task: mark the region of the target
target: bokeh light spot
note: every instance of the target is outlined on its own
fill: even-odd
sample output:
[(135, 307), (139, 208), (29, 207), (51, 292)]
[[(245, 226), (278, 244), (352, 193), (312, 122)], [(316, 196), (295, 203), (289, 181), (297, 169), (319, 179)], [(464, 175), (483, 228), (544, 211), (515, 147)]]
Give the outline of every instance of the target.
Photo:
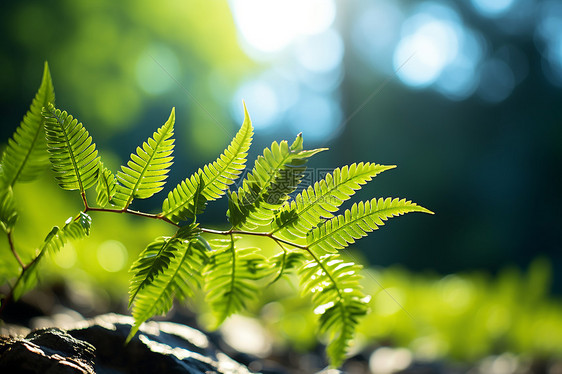
[(496, 17), (506, 13), (506, 12), (510, 10), (515, 2), (515, 0), (470, 0), (475, 9), (481, 14), (488, 17)]
[(455, 59), (450, 62), (443, 70), (435, 84), (436, 90), (451, 100), (459, 101), (470, 97), (474, 92), (478, 86), (477, 73), (477, 68), (482, 58), (484, 46), (482, 40), (471, 30), (465, 28), (461, 39), (458, 53)]
[(537, 45), (544, 59), (542, 64), (544, 73), (551, 83), (562, 87), (562, 33), (559, 31), (562, 30), (562, 4), (557, 1), (549, 1), (542, 4), (539, 22), (537, 29)]
[(458, 52), (458, 39), (455, 30), (448, 22), (433, 19), (427, 19), (415, 30), (413, 34), (407, 36), (402, 39), (397, 46), (394, 54), (393, 63), (399, 77), (404, 83), (414, 87), (425, 87), (434, 82), (448, 63), (453, 60)]
[(53, 259), (56, 264), (60, 267), (66, 269), (72, 268), (76, 263), (77, 259), (77, 255), (75, 247), (70, 243), (66, 243), (64, 250), (57, 252)]
[(109, 272), (117, 272), (123, 269), (127, 261), (128, 257), (128, 253), (126, 248), (121, 242), (114, 240), (109, 240), (100, 244), (97, 250), (97, 255), (98, 261), (101, 267), (105, 270)]
[(232, 102), (231, 108), (233, 116), (238, 119), (240, 116), (240, 105), (244, 100), (251, 115), (252, 123), (256, 129), (264, 129), (272, 126), (276, 124), (279, 118), (279, 101), (276, 93), (269, 84), (261, 80), (245, 82), (237, 91)]
[(390, 73), (392, 70), (392, 55), (395, 44), (398, 42), (400, 35), (400, 27), (403, 21), (403, 16), (402, 12), (395, 2), (389, 1), (379, 1), (371, 3), (369, 8), (363, 10), (356, 21), (352, 26), (352, 42), (355, 49), (359, 54), (363, 58), (375, 68)]

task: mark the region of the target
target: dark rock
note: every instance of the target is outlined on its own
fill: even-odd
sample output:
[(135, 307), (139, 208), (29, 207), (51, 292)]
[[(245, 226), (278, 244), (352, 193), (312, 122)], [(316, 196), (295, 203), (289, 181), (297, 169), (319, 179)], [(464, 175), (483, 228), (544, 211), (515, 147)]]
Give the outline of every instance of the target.
[(23, 339), (0, 337), (0, 373), (46, 373), (53, 374), (64, 373), (133, 374), (156, 373), (201, 374), (249, 374), (250, 370), (245, 366), (233, 360), (214, 346), (205, 334), (197, 330), (183, 325), (167, 322), (150, 322), (143, 324), (135, 337), (126, 346), (125, 342), (133, 322), (133, 318), (114, 314), (106, 314), (87, 321), (79, 322), (72, 326), (65, 326), (69, 331), (63, 331), (57, 328), (42, 329), (30, 333)]
[(0, 373), (6, 373), (69, 374), (94, 374), (94, 356), (95, 348), (88, 343), (76, 339), (60, 329), (52, 328), (32, 332), (24, 338), (15, 338), (1, 337), (0, 342)]
[(231, 359), (225, 354), (214, 347), (205, 334), (195, 329), (183, 325), (167, 322), (150, 322), (143, 324), (137, 335), (125, 346), (125, 340), (130, 330), (133, 318), (114, 314), (107, 314), (95, 318), (67, 332), (76, 338), (88, 342), (96, 348), (95, 369), (98, 374), (109, 373), (113, 374), (122, 373), (133, 373), (137, 374), (150, 373), (175, 373), (204, 374), (219, 373), (246, 374), (251, 372), (245, 366)]

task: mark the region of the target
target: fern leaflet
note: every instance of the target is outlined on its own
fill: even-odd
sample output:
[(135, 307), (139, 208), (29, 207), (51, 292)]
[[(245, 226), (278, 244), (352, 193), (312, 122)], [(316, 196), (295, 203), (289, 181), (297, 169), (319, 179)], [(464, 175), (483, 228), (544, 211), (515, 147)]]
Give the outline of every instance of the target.
[(294, 191), (302, 179), (307, 159), (326, 149), (303, 150), (303, 143), (302, 134), (299, 134), (291, 146), (285, 141), (272, 143), (271, 148), (266, 148), (262, 156), (259, 156), (251, 173), (246, 177), (238, 191), (230, 194), (229, 199), (229, 209), (228, 213), (231, 224), (235, 227), (254, 229), (261, 226), (269, 226), (274, 217), (274, 212), (289, 198), (289, 194)]
[(257, 253), (257, 248), (235, 248), (234, 237), (224, 247), (212, 253), (205, 274), (205, 282), (206, 300), (212, 308), (212, 312), (215, 318), (215, 327), (219, 325), (230, 315), (244, 309), (247, 302), (257, 298), (258, 292), (256, 281), (270, 274), (265, 258)]
[(348, 199), (365, 184), (381, 172), (394, 168), (396, 166), (387, 166), (370, 163), (353, 164), (336, 169), (322, 180), (305, 189), (290, 202), (285, 204), (277, 214), (275, 219), (272, 233), (278, 232), (289, 239), (305, 238), (307, 233), (325, 219), (333, 218), (333, 212), (337, 211), (339, 206)]
[(3, 177), (8, 186), (12, 186), (18, 181), (26, 182), (34, 180), (45, 168), (49, 163), (46, 151), (44, 124), (44, 120), (41, 114), (42, 108), (47, 106), (50, 103), (54, 103), (55, 97), (54, 89), (47, 61), (45, 62), (43, 75), (41, 83), (28, 111), (11, 139), (9, 139), (7, 148), (3, 154), (1, 162), (4, 170)]
[(135, 335), (142, 323), (155, 315), (165, 314), (171, 309), (174, 298), (184, 299), (193, 296), (193, 289), (200, 287), (201, 281), (201, 272), (204, 266), (206, 258), (206, 249), (204, 245), (200, 243), (198, 239), (177, 241), (176, 251), (175, 255), (166, 270), (156, 276), (151, 283), (138, 292), (135, 298), (132, 312), (135, 322), (131, 329), (127, 339), (127, 343)]
[(133, 275), (131, 281), (129, 289), (129, 306), (130, 308), (138, 293), (144, 288), (153, 283), (155, 278), (161, 273), (165, 272), (168, 268), (178, 252), (184, 244), (184, 241), (192, 238), (198, 234), (199, 230), (196, 223), (179, 229), (173, 237), (159, 237), (145, 248), (131, 267), (130, 271)]
[(328, 254), (318, 258), (316, 257), (306, 263), (300, 270), (299, 275), (303, 294), (310, 294), (315, 308), (314, 312), (319, 315), (319, 333), (327, 334), (330, 341), (327, 348), (328, 355), (334, 367), (338, 367), (341, 363), (350, 342), (353, 338), (358, 319), (367, 313), (366, 296), (362, 293), (359, 281), (361, 277), (359, 273), (361, 267), (351, 262), (344, 262), (338, 254)]
[(115, 193), (116, 187), (116, 181), (115, 177), (111, 171), (103, 165), (103, 164), (100, 160), (100, 169), (98, 181), (96, 188), (97, 195), (96, 200), (97, 205), (101, 207), (106, 207), (112, 199)]
[(98, 175), (100, 158), (91, 137), (82, 124), (66, 112), (62, 112), (50, 103), (44, 111), (46, 136), (49, 155), (53, 171), (60, 187), (67, 190), (79, 190), (83, 195), (85, 191), (96, 183)]
[(406, 213), (418, 211), (432, 214), (432, 212), (410, 201), (403, 199), (380, 198), (377, 200), (376, 198), (369, 201), (356, 203), (349, 209), (345, 211), (343, 215), (339, 215), (325, 222), (309, 232), (307, 238), (308, 248), (319, 253), (334, 252), (338, 249), (342, 249), (355, 242), (355, 240), (365, 236), (380, 226), (384, 225), (384, 221), (392, 217), (402, 215)]
[(274, 278), (269, 284), (273, 284), (278, 280), (284, 275), (295, 269), (300, 267), (306, 258), (304, 254), (301, 252), (288, 251), (283, 247), (283, 251), (271, 258), (271, 268), (277, 272), (277, 274)]
[(121, 166), (121, 170), (117, 174), (117, 180), (118, 182), (113, 200), (114, 204), (124, 209), (128, 207), (134, 198), (139, 198), (144, 199), (149, 197), (162, 190), (173, 159), (172, 153), (174, 146), (174, 139), (171, 139), (174, 133), (175, 111), (173, 107), (169, 118), (165, 124), (153, 133), (153, 137), (148, 139), (141, 147), (137, 147), (136, 154), (132, 153), (131, 157), (126, 166)]
[(221, 155), (212, 163), (206, 165), (194, 174), (187, 178), (175, 187), (164, 201), (160, 215), (166, 217), (176, 223), (187, 220), (195, 215), (203, 212), (203, 207), (198, 211), (194, 213), (192, 208), (195, 195), (198, 187), (201, 186), (200, 179), (204, 182), (204, 186), (201, 190), (201, 194), (205, 199), (205, 201), (213, 201), (220, 198), (225, 192), (231, 184), (233, 184), (245, 167), (247, 154), (252, 141), (253, 129), (249, 115), (244, 104), (244, 109), (245, 119), (241, 127), (229, 145)]
[(13, 195), (13, 189), (9, 186), (0, 186), (0, 225), (5, 233), (9, 233), (12, 229), (16, 222), (18, 215), (15, 206)]
[(66, 221), (65, 225), (62, 229), (56, 226), (51, 231), (47, 236), (44, 241), (38, 255), (34, 260), (27, 268), (22, 277), (20, 277), (14, 287), (13, 292), (14, 300), (18, 300), (23, 294), (35, 287), (38, 280), (38, 266), (45, 254), (53, 254), (57, 252), (70, 240), (80, 239), (89, 235), (91, 224), (91, 217), (85, 213), (81, 212), (79, 216), (75, 219), (71, 217)]

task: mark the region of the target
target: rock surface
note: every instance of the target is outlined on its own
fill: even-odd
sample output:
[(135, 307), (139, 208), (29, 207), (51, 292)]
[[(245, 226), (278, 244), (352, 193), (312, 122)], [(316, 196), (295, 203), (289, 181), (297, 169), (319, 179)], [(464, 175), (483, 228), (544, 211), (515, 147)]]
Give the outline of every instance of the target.
[(131, 317), (113, 314), (107, 314), (70, 326), (65, 326), (67, 331), (53, 328), (34, 331), (23, 338), (0, 338), (0, 373), (78, 373), (119, 374), (170, 373), (209, 374), (213, 373), (244, 374), (250, 373), (247, 367), (233, 360), (213, 346), (205, 334), (195, 329), (186, 326), (168, 322), (149, 322), (144, 324), (129, 344), (125, 346), (125, 341), (133, 321)]
[(0, 341), (0, 373), (44, 373), (48, 374), (61, 373), (94, 374), (94, 347), (88, 343), (74, 338), (62, 330), (54, 328), (33, 331), (24, 338), (12, 338), (2, 337)]

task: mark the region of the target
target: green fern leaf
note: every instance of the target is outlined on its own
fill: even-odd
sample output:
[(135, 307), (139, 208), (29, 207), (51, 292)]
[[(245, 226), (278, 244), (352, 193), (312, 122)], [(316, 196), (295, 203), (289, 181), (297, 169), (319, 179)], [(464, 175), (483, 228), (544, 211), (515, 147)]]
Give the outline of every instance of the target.
[(283, 251), (270, 259), (271, 267), (277, 274), (274, 279), (269, 283), (272, 284), (279, 280), (282, 276), (288, 274), (292, 270), (299, 268), (302, 264), (306, 258), (302, 252), (298, 252), (290, 251), (283, 249)]
[(359, 319), (367, 313), (367, 300), (358, 281), (362, 278), (359, 274), (361, 267), (351, 262), (346, 262), (337, 254), (328, 254), (317, 258), (315, 257), (304, 265), (299, 274), (303, 294), (310, 294), (315, 308), (314, 313), (320, 316), (319, 321), (319, 329), (320, 333), (328, 335), (329, 341), (327, 351), (333, 366), (338, 367), (342, 362), (350, 342), (353, 338)]
[(114, 204), (122, 208), (127, 208), (131, 203), (134, 198), (139, 198), (144, 199), (149, 197), (162, 190), (173, 159), (172, 153), (174, 146), (174, 139), (170, 139), (174, 135), (175, 109), (173, 107), (169, 118), (165, 124), (153, 133), (153, 137), (148, 139), (141, 147), (137, 147), (136, 154), (131, 154), (131, 157), (126, 166), (122, 166), (117, 175), (118, 182), (113, 200)]
[(206, 300), (211, 307), (215, 320), (215, 328), (219, 326), (227, 317), (245, 308), (247, 302), (256, 299), (258, 295), (258, 289), (256, 281), (270, 274), (265, 258), (256, 253), (257, 248), (250, 248), (236, 249), (233, 238), (227, 246), (212, 253), (205, 274), (205, 282)]
[(68, 190), (78, 190), (83, 194), (89, 188), (95, 184), (98, 176), (100, 160), (98, 153), (90, 135), (83, 125), (66, 112), (62, 112), (49, 103), (42, 113), (45, 119), (45, 128), (50, 161), (58, 183), (61, 188)]
[(151, 284), (157, 276), (167, 270), (178, 252), (184, 244), (185, 240), (189, 240), (198, 234), (199, 230), (196, 224), (192, 224), (178, 230), (174, 236), (170, 237), (159, 237), (145, 248), (131, 267), (130, 271), (133, 275), (131, 279), (129, 290), (130, 297), (129, 300), (129, 307), (131, 307), (137, 295), (142, 289)]
[(45, 62), (43, 75), (41, 83), (28, 111), (13, 136), (8, 142), (8, 146), (2, 156), (1, 164), (4, 166), (3, 178), (8, 186), (13, 186), (17, 181), (25, 182), (34, 180), (45, 168), (49, 162), (46, 149), (44, 130), (44, 120), (41, 114), (42, 108), (47, 106), (50, 103), (54, 103), (55, 95), (48, 64), (49, 63)]
[(334, 252), (338, 249), (342, 249), (353, 243), (358, 239), (377, 229), (389, 218), (411, 212), (423, 212), (433, 214), (429, 210), (404, 199), (379, 198), (378, 201), (376, 198), (369, 201), (356, 203), (349, 209), (345, 211), (343, 215), (339, 215), (327, 221), (310, 231), (307, 237), (307, 242), (310, 249), (319, 253)]
[(238, 191), (229, 195), (229, 207), (228, 216), (233, 227), (252, 229), (262, 226), (268, 226), (273, 220), (275, 211), (289, 198), (289, 194), (295, 190), (302, 179), (307, 159), (326, 149), (303, 150), (303, 143), (302, 134), (299, 134), (291, 146), (285, 141), (272, 143), (271, 147), (264, 150), (263, 156), (259, 156), (251, 173), (246, 177)]
[(163, 212), (158, 215), (161, 217), (165, 217), (176, 223), (193, 218), (197, 215), (203, 213), (207, 202), (206, 198), (203, 194), (203, 190), (205, 189), (205, 185), (201, 170), (183, 181), (172, 191), (168, 195), (163, 204)]
[(9, 233), (12, 229), (15, 224), (18, 217), (13, 197), (13, 189), (9, 186), (0, 186), (0, 225), (4, 231), (4, 232)]
[(100, 160), (100, 169), (98, 181), (96, 188), (97, 195), (96, 202), (98, 206), (103, 207), (109, 204), (113, 197), (115, 193), (116, 187), (116, 181), (115, 177), (111, 171), (103, 165), (103, 164)]
[(201, 272), (204, 266), (206, 258), (206, 248), (197, 239), (177, 241), (176, 252), (174, 257), (165, 271), (157, 275), (151, 283), (138, 292), (135, 299), (132, 312), (135, 322), (131, 329), (127, 338), (127, 342), (132, 339), (140, 327), (142, 323), (154, 316), (167, 313), (171, 308), (173, 304), (174, 297), (181, 299), (192, 297), (194, 289), (199, 288), (201, 284)]
[(252, 141), (253, 129), (249, 115), (244, 104), (245, 119), (242, 126), (225, 151), (213, 163), (206, 165), (196, 173), (183, 181), (173, 189), (163, 203), (161, 216), (165, 217), (176, 223), (192, 218), (196, 214), (202, 213), (202, 209), (196, 213), (193, 212), (193, 202), (198, 187), (201, 188), (200, 178), (204, 182), (204, 186), (200, 192), (206, 201), (214, 201), (224, 195), (229, 186), (235, 182), (245, 167), (247, 154)]
[(13, 292), (14, 300), (17, 300), (28, 291), (34, 288), (38, 280), (38, 268), (41, 261), (46, 254), (53, 254), (57, 252), (70, 240), (80, 239), (90, 234), (91, 221), (91, 217), (85, 213), (81, 212), (77, 219), (71, 217), (66, 221), (65, 225), (62, 229), (56, 226), (51, 231), (47, 236), (44, 241), (38, 255), (26, 270), (22, 277), (20, 277), (14, 287)]
[(325, 178), (304, 190), (289, 203), (285, 204), (277, 214), (275, 219), (272, 234), (277, 232), (288, 239), (306, 238), (306, 234), (324, 220), (334, 217), (332, 213), (337, 211), (339, 206), (348, 199), (365, 184), (381, 172), (394, 168), (396, 166), (388, 166), (371, 163), (354, 164), (336, 169), (331, 174), (327, 174)]

